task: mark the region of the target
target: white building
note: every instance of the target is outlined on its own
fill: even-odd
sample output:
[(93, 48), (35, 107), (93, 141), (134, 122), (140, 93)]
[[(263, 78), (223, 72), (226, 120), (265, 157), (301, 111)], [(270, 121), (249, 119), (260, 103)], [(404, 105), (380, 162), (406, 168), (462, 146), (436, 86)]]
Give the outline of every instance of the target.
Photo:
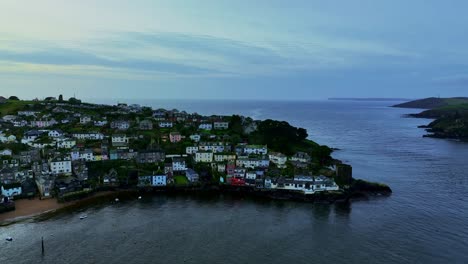
[(229, 122), (214, 122), (214, 125), (213, 126), (215, 130), (227, 130), (229, 127)]
[(223, 153), (216, 153), (218, 154), (214, 154), (214, 158), (215, 162), (222, 162), (231, 161), (235, 161), (237, 156), (235, 155), (237, 154)]
[(197, 152), (195, 155), (195, 162), (200, 163), (198, 162), (205, 163), (211, 163), (213, 160), (214, 154), (211, 152)]
[(173, 123), (171, 122), (159, 122), (159, 127), (162, 128), (171, 128), (173, 127)]
[(252, 168), (250, 169), (259, 168), (265, 168), (269, 167), (269, 159), (263, 158), (249, 158), (244, 156), (242, 157), (238, 157), (237, 161), (236, 162), (236, 166), (242, 167), (245, 168)]
[(70, 149), (74, 147), (75, 145), (76, 147), (76, 142), (77, 141), (69, 139), (71, 140), (67, 140), (59, 141), (57, 143), (57, 148), (62, 149)]
[(157, 176), (152, 176), (152, 186), (166, 186), (167, 184), (167, 176), (165, 175), (155, 175)]
[(40, 113), (41, 112), (33, 111), (18, 111), (18, 115), (21, 116), (37, 116), (35, 115)]
[(2, 149), (4, 150), (0, 150), (0, 156), (11, 156), (12, 154), (12, 150), (8, 149)]
[(79, 154), (79, 158), (80, 160), (89, 161), (93, 161), (95, 160), (93, 151), (89, 149), (82, 151), (81, 150)]
[(92, 120), (90, 116), (81, 116), (80, 119), (80, 124), (87, 124), (91, 122)]
[(122, 130), (126, 130), (130, 128), (130, 122), (128, 121), (114, 121), (112, 122), (111, 123), (111, 128), (113, 129)]
[(51, 172), (55, 174), (70, 174), (72, 171), (72, 164), (70, 159), (55, 159), (49, 163)]
[(225, 144), (221, 142), (217, 143), (208, 142), (203, 142), (199, 144), (199, 150), (202, 151), (217, 153), (225, 152), (226, 150), (226, 146)]
[(188, 146), (190, 147), (186, 147), (186, 154), (192, 155), (193, 154), (197, 153), (199, 149), (198, 146)]
[(186, 163), (185, 159), (181, 158), (173, 158), (172, 167), (173, 171), (185, 171), (187, 170)]
[(74, 133), (72, 136), (77, 139), (84, 140), (100, 140), (104, 139), (104, 135), (102, 133), (92, 132), (90, 133)]
[(190, 139), (195, 142), (199, 142), (201, 140), (201, 136), (198, 134), (194, 134), (190, 136)]
[(22, 194), (22, 187), (20, 185), (18, 186), (6, 188), (2, 184), (1, 189), (1, 194), (4, 196), (8, 197), (12, 197), (17, 196)]
[(45, 119), (47, 120), (35, 120), (30, 122), (30, 126), (33, 127), (44, 128), (52, 126), (58, 123), (53, 119), (49, 119), (51, 120)]
[(285, 180), (283, 187), (278, 185), (278, 189), (294, 190), (303, 192), (306, 194), (313, 194), (317, 192), (330, 191), (338, 191), (339, 187), (333, 180), (324, 176), (314, 176), (316, 177), (308, 176), (295, 176), (294, 179)]
[(114, 134), (116, 135), (112, 135), (111, 141), (112, 139), (112, 143), (113, 147), (115, 145), (119, 146), (120, 145), (125, 145), (129, 143), (129, 139), (126, 135), (122, 134)]
[(210, 123), (203, 123), (199, 125), (199, 129), (202, 130), (211, 130), (213, 129), (213, 125)]
[(246, 145), (244, 148), (244, 153), (248, 155), (252, 154), (261, 155), (267, 155), (268, 151), (268, 150), (267, 146), (253, 145)]
[(98, 121), (94, 121), (94, 126), (101, 127), (106, 126), (108, 123), (108, 121), (104, 120), (96, 120)]
[(16, 140), (16, 136), (12, 135), (8, 136), (5, 135), (0, 133), (0, 142), (2, 143), (11, 142), (15, 142)]
[(48, 132), (48, 136), (54, 138), (62, 137), (64, 134), (61, 130), (55, 129), (57, 130), (51, 130)]
[(275, 164), (276, 164), (278, 168), (286, 168), (287, 156), (281, 153), (270, 153), (269, 156), (270, 161)]

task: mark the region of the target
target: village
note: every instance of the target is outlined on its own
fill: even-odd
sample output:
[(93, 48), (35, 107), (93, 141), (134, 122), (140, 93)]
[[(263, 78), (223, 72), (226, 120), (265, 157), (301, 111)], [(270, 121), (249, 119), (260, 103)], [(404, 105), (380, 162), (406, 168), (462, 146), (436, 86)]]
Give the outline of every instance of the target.
[(18, 198), (29, 198), (38, 196), (42, 199), (54, 198), (65, 201), (79, 198), (96, 191), (120, 188), (158, 188), (166, 186), (199, 186), (203, 184), (210, 184), (253, 187), (258, 190), (267, 189), (294, 191), (309, 195), (321, 192), (336, 192), (341, 190), (338, 184), (348, 183), (352, 176), (350, 166), (333, 164), (329, 148), (307, 140), (307, 132), (303, 129), (292, 127), (288, 123), (269, 120), (263, 122), (240, 116), (207, 116), (175, 110), (155, 109), (134, 104), (103, 105), (83, 103), (74, 97), (66, 100), (49, 96), (43, 100), (22, 101), (14, 97), (6, 98), (0, 97), (1, 120), (0, 125), (0, 179), (2, 203), (6, 204)]

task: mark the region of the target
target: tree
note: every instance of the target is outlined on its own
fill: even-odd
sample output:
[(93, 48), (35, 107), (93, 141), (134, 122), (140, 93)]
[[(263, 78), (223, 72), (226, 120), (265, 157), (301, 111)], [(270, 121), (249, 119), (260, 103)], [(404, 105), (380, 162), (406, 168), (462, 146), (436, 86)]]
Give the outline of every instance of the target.
[(81, 104), (81, 100), (77, 99), (73, 97), (72, 97), (68, 99), (69, 103), (74, 104)]
[(229, 127), (233, 134), (242, 135), (243, 135), (244, 130), (243, 132), (242, 118), (238, 115), (233, 115), (231, 118), (230, 122)]
[(10, 95), (9, 100), (17, 101), (21, 100), (16, 96), (11, 96)]

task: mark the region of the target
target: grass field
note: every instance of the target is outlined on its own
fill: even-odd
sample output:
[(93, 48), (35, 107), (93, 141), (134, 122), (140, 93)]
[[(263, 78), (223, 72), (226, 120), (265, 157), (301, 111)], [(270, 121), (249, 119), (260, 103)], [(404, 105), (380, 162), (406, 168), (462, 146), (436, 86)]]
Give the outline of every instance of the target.
[(0, 104), (0, 113), (2, 116), (10, 114), (17, 114), (17, 111), (19, 111), (23, 109), (26, 105), (35, 103), (32, 101), (16, 101), (8, 100), (6, 103)]

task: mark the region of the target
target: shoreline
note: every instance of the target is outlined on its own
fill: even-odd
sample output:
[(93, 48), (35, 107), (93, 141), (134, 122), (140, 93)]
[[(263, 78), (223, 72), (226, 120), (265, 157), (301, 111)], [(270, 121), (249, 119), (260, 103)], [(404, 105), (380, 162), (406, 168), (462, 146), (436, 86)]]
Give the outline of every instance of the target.
[(97, 192), (90, 196), (83, 199), (67, 202), (61, 203), (55, 198), (45, 199), (41, 200), (37, 197), (30, 200), (26, 199), (16, 200), (15, 202), (16, 206), (16, 210), (0, 214), (0, 227), (16, 223), (37, 217), (44, 216), (42, 215), (52, 214), (58, 211), (67, 209), (86, 202), (91, 201), (97, 198), (101, 197), (105, 197), (111, 195), (115, 193), (121, 193), (118, 191), (107, 191), (103, 192)]

